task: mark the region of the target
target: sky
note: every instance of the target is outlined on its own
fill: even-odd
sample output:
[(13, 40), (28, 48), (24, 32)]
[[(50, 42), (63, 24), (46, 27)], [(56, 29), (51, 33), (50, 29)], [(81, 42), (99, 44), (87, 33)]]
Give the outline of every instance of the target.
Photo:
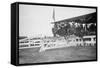
[(96, 12), (96, 9), (90, 8), (84, 8), (68, 7), (62, 7), (52, 6), (48, 6), (32, 5), (26, 5), (20, 4), (19, 7), (19, 36), (29, 36), (27, 37), (34, 36), (53, 36), (52, 30), (53, 26), (54, 25), (50, 23), (53, 22), (54, 22), (53, 19), (53, 7), (55, 10), (55, 21), (57, 21), (65, 19), (74, 17), (82, 15), (91, 13)]

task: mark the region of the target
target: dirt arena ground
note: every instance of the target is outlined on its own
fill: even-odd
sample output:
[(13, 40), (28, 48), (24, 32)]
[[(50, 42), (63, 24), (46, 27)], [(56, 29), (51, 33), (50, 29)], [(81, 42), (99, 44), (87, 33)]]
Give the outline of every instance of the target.
[(19, 52), (19, 62), (20, 64), (29, 63), (36, 63), (49, 62), (53, 62), (66, 61), (70, 61), (85, 60), (92, 60), (96, 59), (96, 47), (94, 46), (90, 46), (84, 47), (81, 46), (77, 47), (68, 47), (62, 48), (52, 49), (41, 52), (39, 52), (39, 49), (41, 48), (34, 48), (20, 49)]

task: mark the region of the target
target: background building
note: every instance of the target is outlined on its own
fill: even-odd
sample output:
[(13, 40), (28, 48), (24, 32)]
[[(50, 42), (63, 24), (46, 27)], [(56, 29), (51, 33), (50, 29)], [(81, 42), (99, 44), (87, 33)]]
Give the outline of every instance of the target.
[(73, 35), (73, 34), (77, 36), (91, 35), (95, 35), (96, 33), (96, 27), (97, 17), (97, 13), (95, 12), (93, 13), (92, 13), (80, 16), (71, 18), (58, 21), (53, 22), (54, 26), (52, 29), (53, 35), (56, 36), (64, 36)]

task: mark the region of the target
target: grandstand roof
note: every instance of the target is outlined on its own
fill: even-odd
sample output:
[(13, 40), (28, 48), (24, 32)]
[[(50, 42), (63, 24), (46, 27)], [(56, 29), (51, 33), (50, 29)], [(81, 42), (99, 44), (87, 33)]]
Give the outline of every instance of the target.
[(67, 22), (65, 23), (73, 21), (80, 23), (96, 23), (97, 21), (97, 13), (95, 12), (93, 13), (87, 14), (75, 17), (71, 18), (58, 21), (52, 23), (56, 23)]

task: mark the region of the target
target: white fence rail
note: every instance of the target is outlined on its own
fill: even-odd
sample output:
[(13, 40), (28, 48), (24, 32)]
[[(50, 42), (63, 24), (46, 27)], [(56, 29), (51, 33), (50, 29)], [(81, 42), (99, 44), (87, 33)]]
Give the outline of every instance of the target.
[[(43, 51), (50, 49), (59, 48), (65, 47), (78, 46), (94, 46), (96, 43), (96, 36), (84, 36), (83, 39), (79, 38), (70, 39), (66, 41), (67, 40), (62, 39), (64, 40), (57, 40), (53, 41), (55, 40), (52, 41), (51, 39), (43, 39), (45, 40), (42, 39), (37, 41), (41, 41), (39, 43), (35, 43), (36, 41), (37, 40), (33, 41), (35, 40), (31, 41), (33, 40), (26, 42), (28, 43), (19, 43), (19, 49), (32, 48), (40, 47), (40, 51), (39, 49), (40, 52)], [(89, 40), (88, 41), (88, 39), (89, 39)]]

